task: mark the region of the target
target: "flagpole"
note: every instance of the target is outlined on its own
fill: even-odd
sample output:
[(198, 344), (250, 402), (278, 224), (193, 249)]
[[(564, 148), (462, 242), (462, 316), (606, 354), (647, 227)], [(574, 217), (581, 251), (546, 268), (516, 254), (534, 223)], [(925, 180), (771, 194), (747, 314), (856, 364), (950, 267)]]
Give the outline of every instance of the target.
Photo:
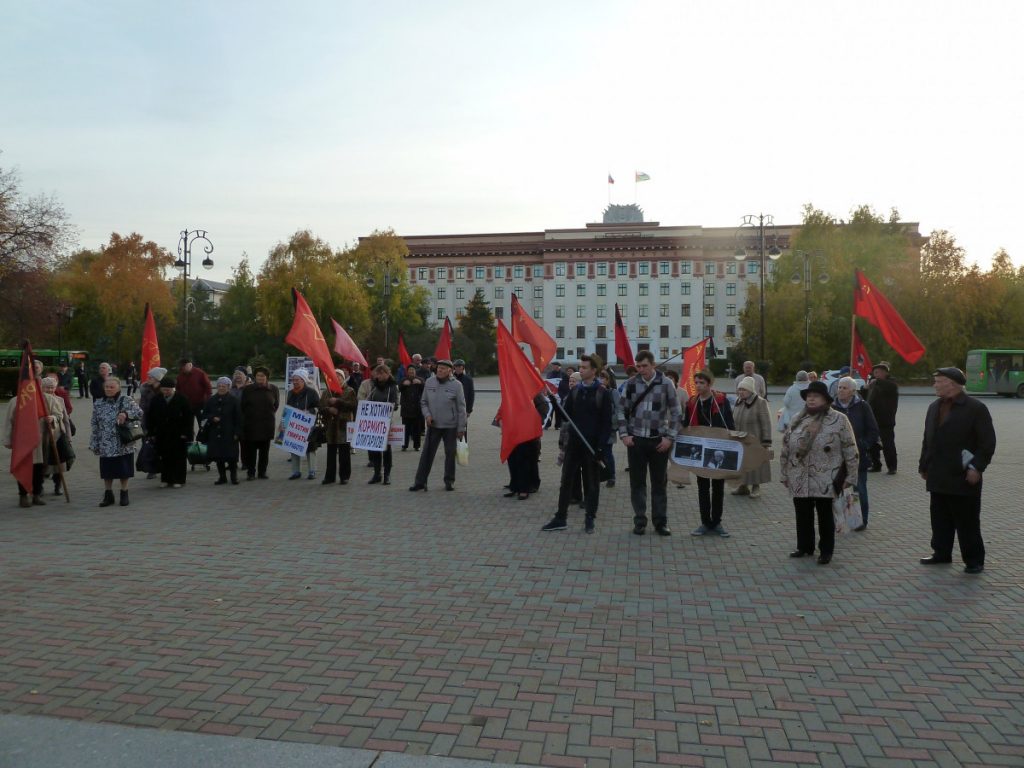
[(555, 395), (552, 399), (562, 415), (564, 420), (567, 421), (593, 458), (597, 460), (598, 466), (605, 467), (603, 459), (599, 458), (597, 453), (584, 436), (576, 424), (568, 415), (559, 399)]
[(855, 353), (855, 342), (856, 328), (855, 323), (856, 319), (856, 315), (851, 315), (851, 330), (850, 353), (850, 367), (851, 373), (854, 369)]

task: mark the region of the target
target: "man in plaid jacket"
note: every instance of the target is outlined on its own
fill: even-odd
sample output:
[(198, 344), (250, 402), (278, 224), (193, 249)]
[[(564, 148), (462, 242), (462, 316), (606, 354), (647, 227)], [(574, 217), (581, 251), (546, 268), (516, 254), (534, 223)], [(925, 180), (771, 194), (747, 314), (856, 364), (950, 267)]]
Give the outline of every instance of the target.
[(619, 434), (628, 454), (632, 506), (634, 510), (634, 535), (644, 535), (647, 523), (647, 475), (650, 471), (651, 518), (657, 533), (662, 536), (672, 535), (667, 523), (667, 465), (672, 446), (678, 433), (681, 416), (674, 382), (656, 370), (654, 356), (649, 350), (643, 350), (636, 355), (637, 376), (630, 381), (619, 401), (616, 416)]

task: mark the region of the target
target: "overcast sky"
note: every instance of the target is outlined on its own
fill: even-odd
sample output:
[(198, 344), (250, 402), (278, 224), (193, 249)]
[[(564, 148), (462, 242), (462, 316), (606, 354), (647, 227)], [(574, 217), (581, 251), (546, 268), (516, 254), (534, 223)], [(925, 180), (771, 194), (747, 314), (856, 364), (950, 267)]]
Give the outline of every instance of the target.
[(778, 223), (796, 223), (806, 202), (842, 217), (860, 203), (919, 222), (923, 233), (948, 228), (973, 259), (985, 265), (1000, 246), (1024, 266), (1021, 187), (1024, 99), (1019, 37), (1024, 25), (1024, 3), (1012, 1), (686, 2), (516, 0), (512, 2), (200, 2), (0, 0), (5, 29), (0, 84), (0, 165), (20, 170), (25, 193), (53, 193), (66, 206), (86, 248), (106, 242), (110, 233), (136, 231), (174, 251), (180, 229), (206, 229), (215, 246), (215, 279), (226, 279), (245, 250), (257, 267), (275, 244), (303, 227), (339, 247), (375, 229), (392, 228), (400, 234), (524, 231), (580, 226), (599, 220), (610, 190), (612, 203), (634, 202), (634, 171), (651, 175), (635, 192), (648, 220), (675, 225), (733, 226), (747, 213), (772, 213)]

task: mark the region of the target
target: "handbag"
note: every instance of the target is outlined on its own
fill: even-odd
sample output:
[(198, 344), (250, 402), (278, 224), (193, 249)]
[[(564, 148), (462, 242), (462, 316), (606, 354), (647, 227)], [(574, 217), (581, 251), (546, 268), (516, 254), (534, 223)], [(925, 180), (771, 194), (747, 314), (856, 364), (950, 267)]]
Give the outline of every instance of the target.
[(853, 488), (847, 488), (833, 500), (833, 517), (837, 534), (844, 535), (861, 526), (863, 522), (863, 518), (858, 495)]
[(122, 444), (127, 445), (144, 438), (144, 433), (140, 419), (127, 419), (124, 423), (117, 425), (117, 432)]
[(148, 474), (159, 472), (159, 459), (154, 440), (144, 440), (140, 447), (136, 462), (136, 470), (147, 473)]
[(200, 464), (208, 464), (208, 450), (205, 444), (196, 441), (189, 444), (186, 454), (188, 462), (193, 466)]

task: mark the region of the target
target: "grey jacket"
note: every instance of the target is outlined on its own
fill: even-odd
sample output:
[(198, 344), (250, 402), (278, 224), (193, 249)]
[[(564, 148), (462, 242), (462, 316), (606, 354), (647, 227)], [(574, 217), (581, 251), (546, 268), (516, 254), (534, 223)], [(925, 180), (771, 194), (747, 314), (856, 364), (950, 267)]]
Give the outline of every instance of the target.
[(452, 376), (442, 383), (435, 375), (430, 377), (426, 382), (420, 404), (424, 418), (432, 418), (434, 428), (456, 428), (458, 432), (465, 432), (467, 425), (467, 415), (465, 397), (462, 384)]

